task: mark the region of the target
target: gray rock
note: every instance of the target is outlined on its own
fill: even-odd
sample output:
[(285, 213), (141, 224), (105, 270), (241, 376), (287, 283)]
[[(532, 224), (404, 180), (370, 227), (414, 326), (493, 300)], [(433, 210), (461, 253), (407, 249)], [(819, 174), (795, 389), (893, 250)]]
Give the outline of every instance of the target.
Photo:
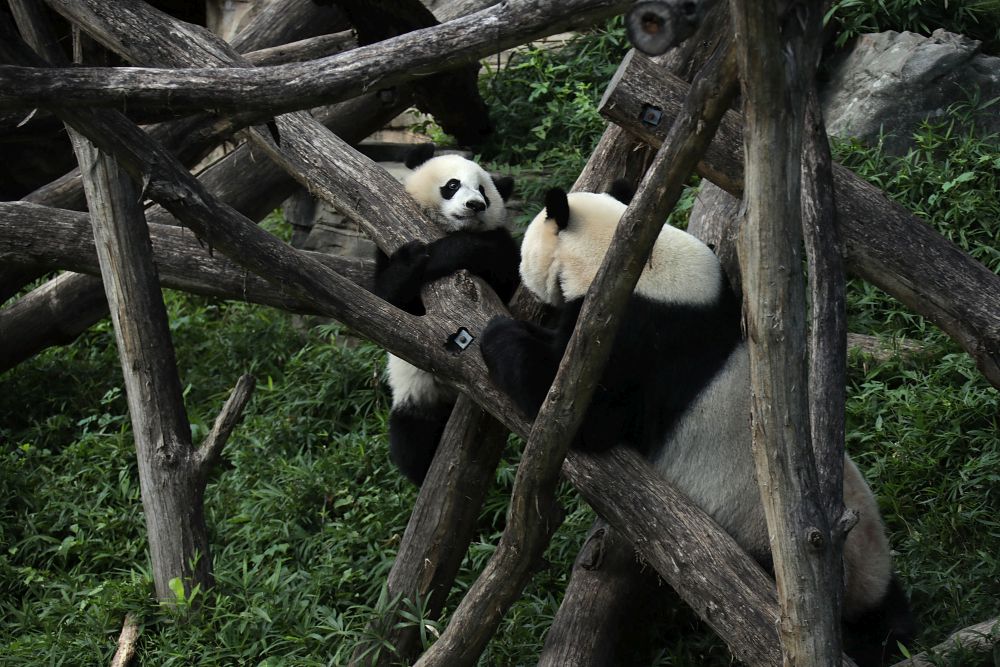
[[(942, 116), (951, 104), (966, 101), (975, 90), (983, 102), (1000, 96), (1000, 58), (981, 53), (979, 41), (938, 29), (930, 38), (908, 32), (887, 32), (858, 36), (850, 50), (830, 62), (830, 77), (822, 92), (823, 107), (828, 133), (841, 137), (855, 137), (866, 143), (875, 143), (882, 129), (886, 132), (885, 148), (889, 153), (903, 153), (912, 142), (912, 134), (924, 119)], [(1000, 114), (990, 113), (979, 119), (982, 129), (987, 132), (1000, 131)]]

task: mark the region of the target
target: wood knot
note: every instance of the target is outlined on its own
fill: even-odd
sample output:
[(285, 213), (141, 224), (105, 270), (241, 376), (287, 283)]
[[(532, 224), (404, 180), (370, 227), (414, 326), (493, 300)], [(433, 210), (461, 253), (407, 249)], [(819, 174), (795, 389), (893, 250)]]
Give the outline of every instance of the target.
[(824, 546), (825, 542), (822, 532), (818, 529), (813, 527), (807, 530), (807, 540), (810, 546), (817, 550), (821, 550)]

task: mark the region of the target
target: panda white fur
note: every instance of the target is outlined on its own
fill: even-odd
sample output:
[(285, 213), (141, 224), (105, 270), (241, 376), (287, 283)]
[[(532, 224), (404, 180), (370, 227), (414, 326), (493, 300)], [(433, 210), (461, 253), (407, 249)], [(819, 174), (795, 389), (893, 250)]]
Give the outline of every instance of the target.
[[(505, 202), (514, 188), (511, 178), (495, 179), (476, 163), (457, 155), (448, 154), (433, 157), (434, 144), (426, 144), (414, 149), (405, 164), (414, 171), (405, 180), (406, 190), (447, 235), (429, 244), (413, 242), (402, 247), (389, 257), (379, 251), (376, 263), (375, 291), (383, 299), (412, 314), (420, 315), (424, 312), (419, 290), (425, 284), (464, 268), (485, 279), (504, 301), (509, 300), (518, 283), (518, 246), (509, 232)], [(432, 374), (417, 368), (397, 357), (389, 355), (387, 372), (392, 398), (389, 426), (390, 457), (407, 478), (419, 485), (426, 474), (456, 398), (455, 391)]]
[[(749, 362), (746, 344), (742, 337), (739, 305), (713, 252), (694, 236), (664, 225), (628, 305), (605, 371), (573, 447), (597, 452), (623, 441), (648, 457), (657, 469), (732, 535), (750, 555), (770, 570), (770, 546), (751, 453)], [(546, 196), (546, 208), (529, 224), (522, 243), (520, 271), (523, 284), (543, 302), (560, 308), (560, 322), (554, 330), (507, 318), (496, 318), (483, 333), (480, 347), (493, 379), (527, 414), (535, 415), (550, 385), (575, 324), (584, 295), (596, 275), (626, 204), (607, 194), (551, 192)], [(907, 599), (893, 573), (887, 539), (874, 497), (854, 463), (845, 456), (844, 503), (860, 512), (860, 523), (849, 533), (844, 549), (845, 577), (844, 621), (845, 648), (860, 665), (878, 665), (896, 649), (896, 640), (910, 641), (914, 630)]]

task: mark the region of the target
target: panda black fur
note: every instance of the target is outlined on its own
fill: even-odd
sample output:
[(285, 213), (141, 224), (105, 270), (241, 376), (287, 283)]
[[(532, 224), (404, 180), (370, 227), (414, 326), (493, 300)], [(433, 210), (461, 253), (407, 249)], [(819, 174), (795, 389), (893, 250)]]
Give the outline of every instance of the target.
[[(383, 299), (412, 314), (421, 315), (425, 312), (420, 299), (420, 288), (427, 283), (465, 268), (486, 280), (505, 302), (510, 299), (518, 283), (519, 248), (509, 232), (505, 203), (514, 188), (511, 178), (494, 179), (477, 164), (460, 156), (447, 154), (433, 157), (434, 145), (426, 144), (412, 151), (405, 164), (414, 171), (405, 180), (406, 190), (447, 235), (429, 244), (414, 241), (402, 247), (389, 257), (379, 251), (376, 263), (375, 291)], [(407, 478), (419, 485), (425, 477), (456, 398), (454, 390), (430, 373), (417, 368), (397, 357), (389, 354), (387, 374), (393, 400), (389, 423), (390, 458)]]
[[(770, 570), (770, 547), (751, 454), (749, 364), (747, 348), (742, 336), (739, 306), (712, 251), (692, 235), (664, 225), (626, 309), (606, 368), (573, 447), (597, 452), (623, 441), (647, 456), (658, 470), (710, 515), (760, 563)], [(527, 228), (521, 248), (520, 272), (523, 284), (543, 302), (560, 308), (560, 322), (552, 329), (507, 318), (496, 318), (481, 336), (481, 350), (493, 380), (529, 415), (535, 415), (552, 381), (579, 314), (583, 298), (595, 276), (626, 205), (608, 194), (551, 192), (546, 196), (546, 207)], [(876, 501), (853, 461), (845, 456), (844, 503), (860, 512), (860, 523), (849, 533), (844, 550), (845, 578), (844, 619), (845, 648), (862, 666), (879, 665), (896, 650), (896, 641), (910, 641), (915, 630), (907, 599), (892, 571), (889, 549)]]

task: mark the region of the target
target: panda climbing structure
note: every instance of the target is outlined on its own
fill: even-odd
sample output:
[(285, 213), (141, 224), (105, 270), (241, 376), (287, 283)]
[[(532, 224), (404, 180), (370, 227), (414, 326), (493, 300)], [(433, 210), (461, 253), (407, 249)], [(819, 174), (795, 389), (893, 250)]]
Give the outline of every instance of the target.
[[(601, 451), (621, 442), (640, 450), (660, 473), (710, 515), (762, 565), (771, 570), (769, 541), (751, 453), (749, 362), (738, 303), (713, 252), (695, 237), (668, 225), (663, 227), (624, 314), (607, 366), (573, 445), (580, 450)], [(545, 209), (530, 223), (521, 245), (521, 281), (539, 300), (559, 308), (560, 322), (552, 329), (508, 318), (494, 318), (481, 337), (481, 350), (494, 382), (528, 415), (537, 415), (576, 323), (584, 297), (601, 264), (627, 203), (607, 194), (551, 192), (547, 193)], [(854, 463), (845, 455), (844, 504), (858, 511), (861, 519), (847, 537), (844, 549), (844, 648), (861, 666), (880, 665), (896, 651), (896, 641), (909, 642), (915, 632), (906, 597), (893, 573), (888, 543), (875, 499)]]
[[(426, 144), (414, 149), (405, 164), (414, 171), (405, 179), (405, 189), (447, 235), (431, 243), (413, 242), (401, 247), (390, 258), (379, 251), (376, 263), (375, 291), (383, 299), (412, 314), (425, 314), (419, 291), (426, 283), (464, 269), (486, 280), (506, 303), (518, 285), (519, 250), (509, 231), (505, 203), (513, 190), (513, 180), (508, 177), (495, 179), (476, 163), (457, 155), (450, 154), (433, 157), (434, 145)], [(416, 484), (422, 484), (456, 399), (455, 391), (432, 374), (389, 354), (387, 375), (393, 398), (389, 424), (390, 457), (405, 476)]]

